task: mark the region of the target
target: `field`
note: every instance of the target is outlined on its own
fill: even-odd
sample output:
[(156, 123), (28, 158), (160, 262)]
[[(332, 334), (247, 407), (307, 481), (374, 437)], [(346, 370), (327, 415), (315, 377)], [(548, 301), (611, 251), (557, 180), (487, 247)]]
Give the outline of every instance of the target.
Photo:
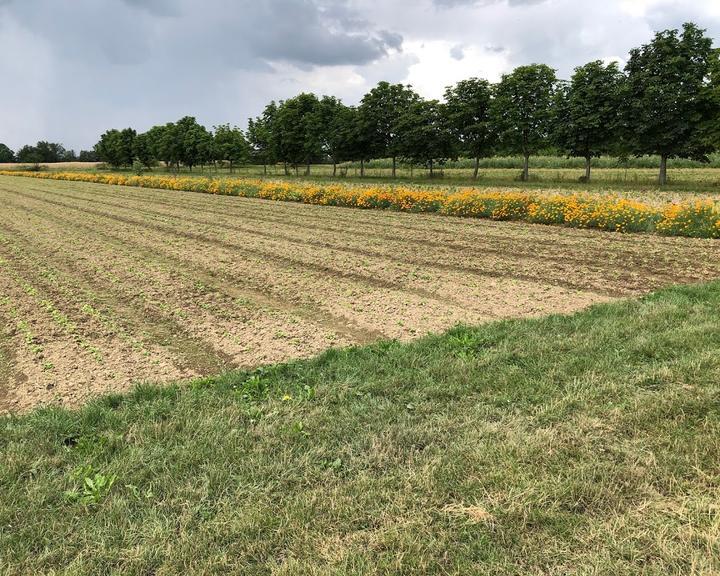
[[(40, 163), (39, 166), (45, 169), (54, 170), (95, 170), (100, 163), (96, 162), (79, 162), (66, 162), (44, 163)], [(7, 163), (0, 163), (0, 170), (10, 170), (17, 169), (20, 167), (27, 167), (32, 165), (27, 164)]]
[(621, 233), (524, 223), (272, 201), (262, 199), (80, 182), (0, 176), (0, 412), (0, 483), (0, 574), (188, 574), (233, 573), (253, 575), (398, 574), (494, 574), (703, 575), (720, 573), (720, 323), (720, 240)]
[[(179, 170), (182, 175), (221, 177), (279, 178), (337, 182), (412, 183), (430, 186), (471, 186), (534, 189), (541, 189), (550, 187), (573, 190), (606, 192), (617, 191), (626, 196), (640, 197), (649, 193), (673, 199), (694, 195), (720, 197), (720, 155), (713, 155), (710, 164), (675, 159), (669, 162), (669, 180), (667, 186), (659, 187), (657, 183), (659, 159), (650, 157), (628, 159), (628, 165), (622, 165), (618, 159), (607, 157), (595, 159), (591, 182), (580, 182), (585, 170), (582, 159), (555, 157), (531, 157), (531, 180), (527, 183), (518, 181), (522, 163), (522, 158), (488, 158), (481, 161), (477, 180), (473, 179), (472, 161), (464, 160), (448, 163), (446, 168), (437, 171), (432, 179), (427, 169), (420, 167), (410, 168), (400, 163), (397, 168), (397, 177), (392, 179), (391, 159), (375, 160), (365, 163), (365, 178), (360, 178), (360, 167), (358, 163), (339, 164), (334, 177), (332, 164), (312, 164), (310, 177), (304, 176), (304, 167), (299, 167), (297, 171), (291, 168), (286, 176), (282, 165), (238, 165), (230, 172), (228, 165), (195, 167), (191, 172), (186, 166)], [(81, 171), (95, 173), (107, 173), (109, 167), (103, 163), (81, 162), (65, 162), (41, 165), (45, 171)], [(0, 164), (0, 170), (19, 170), (31, 168), (26, 164)], [(149, 171), (154, 174), (176, 174), (175, 170), (159, 165)], [(133, 173), (128, 167), (114, 172), (128, 174)]]
[(321, 350), (387, 338), (406, 340), (461, 323), (476, 324), (497, 319), (572, 312), (597, 302), (638, 295), (669, 285), (720, 277), (720, 245), (714, 240), (629, 236), (515, 223), (478, 222), (430, 215), (364, 211), (269, 202), (262, 200), (69, 182), (2, 177), (0, 183), (2, 205), (0, 244), (3, 324), (10, 328), (2, 334), (0, 369), (6, 380), (1, 409), (17, 411), (52, 401), (75, 406), (96, 393), (124, 390), (141, 381), (167, 382), (318, 354)]

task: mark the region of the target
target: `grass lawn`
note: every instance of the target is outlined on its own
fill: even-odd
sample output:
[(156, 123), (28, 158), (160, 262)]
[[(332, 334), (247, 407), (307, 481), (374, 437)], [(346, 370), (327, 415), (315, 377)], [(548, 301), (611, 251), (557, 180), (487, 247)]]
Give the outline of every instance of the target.
[(170, 387), (140, 386), (130, 395), (105, 397), (77, 411), (49, 408), (0, 420), (0, 571), (4, 574), (325, 574), (716, 574), (720, 567), (720, 283), (665, 290), (642, 299), (597, 306), (578, 314), (464, 327), (408, 344), (390, 342), (326, 353), (317, 358)]

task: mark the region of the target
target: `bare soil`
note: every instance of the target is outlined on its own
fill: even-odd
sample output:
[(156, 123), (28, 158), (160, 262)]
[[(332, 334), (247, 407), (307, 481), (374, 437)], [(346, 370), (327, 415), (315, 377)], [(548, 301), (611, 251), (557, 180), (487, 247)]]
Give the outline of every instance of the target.
[(312, 355), (332, 346), (346, 346), (383, 338), (409, 339), (457, 324), (576, 311), (594, 303), (646, 293), (666, 285), (714, 279), (720, 275), (719, 241), (618, 234), (513, 223), (325, 207), (189, 193), (67, 182), (0, 177), (0, 406), (1, 411), (22, 411), (43, 403), (77, 404), (99, 393), (124, 390), (142, 381), (165, 382)]

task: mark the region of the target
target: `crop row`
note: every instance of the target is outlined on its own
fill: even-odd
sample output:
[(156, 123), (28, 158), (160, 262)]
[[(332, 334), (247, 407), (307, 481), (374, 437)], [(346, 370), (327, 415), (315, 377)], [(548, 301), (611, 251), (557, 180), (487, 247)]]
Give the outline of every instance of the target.
[(548, 194), (525, 192), (510, 192), (473, 188), (459, 189), (456, 193), (399, 186), (355, 186), (340, 184), (294, 183), (245, 178), (225, 178), (221, 179), (161, 176), (135, 176), (83, 173), (0, 171), (0, 175), (17, 176), (196, 192), (299, 202), (310, 204), (442, 214), (451, 216), (511, 220), (622, 232), (652, 232), (664, 235), (706, 238), (720, 238), (720, 204), (708, 199), (669, 203), (664, 206), (654, 206), (641, 201), (614, 196), (601, 196), (585, 194)]

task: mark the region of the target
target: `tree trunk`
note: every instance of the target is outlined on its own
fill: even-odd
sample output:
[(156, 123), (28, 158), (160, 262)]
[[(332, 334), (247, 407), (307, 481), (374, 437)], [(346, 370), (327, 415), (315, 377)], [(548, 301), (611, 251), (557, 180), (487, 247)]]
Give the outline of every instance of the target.
[(360, 176), (361, 178), (365, 176), (365, 170), (364, 163), (364, 159), (361, 159), (360, 164)]
[(305, 176), (309, 176), (310, 174), (310, 161), (308, 160), (306, 164)]
[(661, 155), (661, 159), (659, 177), (659, 183), (662, 187), (667, 184), (667, 162), (668, 158), (666, 154)]
[(434, 174), (433, 169), (433, 162), (432, 158), (429, 162), (429, 175), (432, 180)]
[(289, 171), (287, 162), (284, 162), (284, 172), (287, 177), (289, 175)]
[(524, 156), (523, 171), (522, 177), (522, 181), (527, 182), (529, 179), (529, 154), (526, 153)]
[(591, 158), (592, 157), (588, 156), (585, 159), (585, 182), (589, 182), (591, 177)]
[(229, 169), (231, 175), (233, 172), (233, 162), (231, 159), (229, 162)]
[(267, 165), (265, 162), (263, 165), (263, 173), (266, 177), (267, 175)]
[(396, 176), (396, 158), (394, 155), (392, 158), (392, 178), (395, 178)]
[(479, 156), (475, 158), (474, 170), (473, 175), (473, 179), (477, 179), (478, 177), (479, 167), (479, 163), (480, 159)]
[(335, 161), (333, 161), (333, 177), (336, 177), (337, 165)]

